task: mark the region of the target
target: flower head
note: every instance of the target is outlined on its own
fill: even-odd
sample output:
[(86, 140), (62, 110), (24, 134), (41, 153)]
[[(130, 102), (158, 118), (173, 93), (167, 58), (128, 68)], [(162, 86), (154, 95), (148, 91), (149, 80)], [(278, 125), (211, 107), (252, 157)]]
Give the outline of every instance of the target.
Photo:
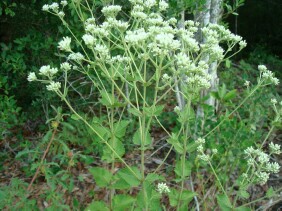
[(168, 186), (164, 183), (158, 183), (157, 187), (157, 191), (162, 194), (163, 193), (169, 193), (170, 191)]
[(55, 91), (55, 92), (59, 90), (61, 88), (61, 84), (62, 83), (58, 82), (51, 81), (49, 85), (46, 86), (47, 90), (51, 91)]
[(70, 46), (71, 42), (71, 38), (69, 37), (63, 37), (63, 40), (59, 42), (58, 48), (63, 51), (70, 52), (71, 52), (71, 48)]
[(37, 80), (36, 74), (34, 72), (30, 72), (32, 73), (29, 73), (27, 80), (30, 82)]

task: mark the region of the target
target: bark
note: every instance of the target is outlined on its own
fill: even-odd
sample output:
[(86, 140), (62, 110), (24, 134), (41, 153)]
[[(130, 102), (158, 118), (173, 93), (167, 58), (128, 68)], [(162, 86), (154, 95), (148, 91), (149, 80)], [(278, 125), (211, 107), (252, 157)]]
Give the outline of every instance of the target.
[[(215, 24), (219, 23), (219, 21), (221, 17), (221, 8), (222, 0), (211, 0), (210, 20), (210, 23), (214, 23)], [(208, 91), (208, 93), (214, 91), (216, 91), (218, 87), (219, 81), (217, 73), (217, 60), (210, 65), (208, 72), (211, 76), (212, 77), (211, 82), (211, 87)], [(208, 105), (213, 106), (216, 110), (216, 101), (214, 97), (210, 96), (208, 100), (206, 102)]]
[[(200, 23), (199, 28), (200, 29), (206, 26), (210, 23), (210, 16), (211, 4), (211, 0), (207, 0), (203, 6), (203, 8), (199, 9), (196, 12), (195, 17), (195, 21)], [(205, 43), (205, 40), (201, 31), (202, 30), (199, 30), (197, 35), (197, 39), (199, 43)], [(197, 117), (202, 117), (204, 116), (204, 112), (202, 107), (198, 105), (197, 110)], [(208, 62), (209, 58), (209, 56), (208, 55), (204, 55), (202, 59), (203, 61)], [(201, 93), (201, 97), (202, 97), (207, 94), (205, 93), (207, 92), (203, 92)], [(207, 68), (206, 73), (209, 73), (209, 69), (208, 70)]]

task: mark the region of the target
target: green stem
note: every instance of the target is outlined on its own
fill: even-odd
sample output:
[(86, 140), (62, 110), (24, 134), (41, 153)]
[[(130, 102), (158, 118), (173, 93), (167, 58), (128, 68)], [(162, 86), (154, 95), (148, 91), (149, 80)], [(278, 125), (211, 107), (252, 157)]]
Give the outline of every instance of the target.
[(262, 83), (261, 81), (250, 93), (235, 109), (225, 118), (215, 127), (202, 138), (206, 138), (208, 136), (221, 126), (226, 120), (227, 119), (235, 113), (249, 98), (255, 93), (257, 89), (259, 89)]
[(117, 153), (112, 147), (90, 124), (81, 116), (77, 113), (67, 100), (62, 94), (60, 91), (58, 94), (67, 105), (73, 113), (89, 127), (102, 141), (114, 154), (130, 171), (137, 179), (140, 179), (132, 169), (124, 160), (124, 159), (120, 157)]

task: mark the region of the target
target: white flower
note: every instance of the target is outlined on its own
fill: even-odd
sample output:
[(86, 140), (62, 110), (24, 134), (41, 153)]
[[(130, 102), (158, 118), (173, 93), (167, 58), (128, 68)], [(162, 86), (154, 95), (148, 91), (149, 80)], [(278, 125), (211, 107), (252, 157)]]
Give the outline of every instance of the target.
[(164, 81), (168, 81), (172, 78), (167, 74), (165, 73), (164, 75), (163, 73), (162, 80)]
[(205, 154), (201, 154), (203, 155), (199, 155), (197, 156), (199, 159), (204, 161), (207, 162), (210, 160), (210, 156)]
[(164, 183), (158, 183), (157, 190), (160, 194), (165, 193), (169, 193), (170, 191), (168, 186)]
[(267, 70), (267, 67), (264, 65), (258, 65), (258, 70), (262, 71), (263, 72)]
[(174, 111), (175, 112), (177, 113), (181, 111), (180, 107), (179, 106), (175, 106)]
[(72, 67), (68, 62), (65, 62), (61, 64), (60, 67), (62, 70), (67, 71), (71, 70), (71, 66)]
[(161, 33), (159, 34), (155, 37), (158, 47), (163, 48), (169, 50), (175, 50), (179, 48), (181, 44), (180, 43), (178, 40), (174, 40), (174, 35), (169, 33)]
[(146, 40), (148, 38), (149, 34), (145, 32), (144, 28), (141, 28), (135, 31), (128, 31), (126, 32), (125, 41), (132, 44), (136, 44)]
[(49, 85), (45, 86), (47, 87), (47, 90), (52, 91), (57, 91), (61, 88), (61, 84), (62, 83), (58, 82), (51, 81)]
[(96, 40), (97, 39), (92, 36), (93, 35), (86, 34), (84, 35), (83, 35), (82, 39), (83, 39), (86, 45), (90, 48), (95, 44)]
[(205, 144), (205, 139), (201, 138), (198, 138), (195, 142), (198, 144)]
[(95, 50), (97, 51), (99, 55), (103, 58), (109, 57), (109, 48), (108, 50), (107, 46), (99, 44), (97, 44), (94, 49)]
[(29, 73), (27, 80), (30, 82), (37, 80), (36, 74), (34, 72), (30, 72), (32, 73)]
[(103, 7), (102, 12), (106, 17), (115, 17), (120, 10), (121, 12), (121, 6), (115, 5), (111, 5), (109, 6)]
[(58, 14), (59, 17), (62, 18), (66, 15), (65, 14), (63, 11), (60, 11)]
[(247, 44), (245, 40), (243, 40), (239, 42), (239, 45), (240, 49), (244, 48), (248, 45)]
[(50, 76), (52, 77), (54, 75), (58, 72), (58, 69), (56, 68), (51, 68), (49, 71)]
[(268, 155), (265, 153), (261, 151), (259, 151), (258, 160), (261, 164), (265, 164), (265, 163), (269, 162), (270, 159)]
[(245, 81), (244, 86), (249, 87), (250, 83), (250, 81)]
[(280, 145), (276, 144), (275, 145), (272, 141), (269, 145), (269, 146), (271, 153), (276, 154), (281, 154)]
[(69, 60), (73, 60), (77, 62), (82, 62), (80, 61), (84, 59), (84, 56), (79, 52), (75, 53), (71, 53), (68, 57)]
[(260, 172), (256, 173), (256, 174), (258, 181), (258, 182), (260, 185), (264, 185), (266, 183), (269, 178), (269, 173), (263, 172)]
[(201, 144), (197, 147), (197, 151), (203, 153), (203, 149), (204, 151), (203, 146), (202, 144)]
[(63, 6), (65, 6), (69, 3), (65, 0), (64, 0), (59, 3)]
[(50, 5), (49, 4), (49, 9), (50, 9), (57, 13), (59, 9), (59, 4), (55, 2), (53, 3)]
[(156, 0), (147, 0), (145, 1), (144, 2), (144, 6), (148, 8), (150, 8), (156, 5)]
[(44, 6), (43, 4), (42, 10), (45, 11), (49, 11), (49, 6), (50, 5), (46, 4)]
[(132, 17), (138, 19), (138, 18), (141, 19), (145, 20), (148, 16), (146, 16), (148, 15), (141, 11), (132, 11), (131, 14)]
[(160, 0), (159, 5), (160, 11), (165, 11), (168, 7), (169, 6), (168, 3), (163, 0)]
[(280, 165), (276, 162), (272, 163), (267, 163), (266, 166), (266, 170), (269, 172), (275, 173), (279, 173), (280, 167)]
[(218, 150), (216, 149), (212, 149), (212, 153), (215, 154), (219, 153), (218, 152)]
[(69, 37), (63, 37), (63, 40), (59, 42), (58, 48), (63, 51), (70, 52), (71, 52), (71, 48), (70, 46), (71, 42), (71, 38)]
[(271, 99), (271, 103), (275, 105), (276, 103), (277, 105), (277, 100), (275, 99)]
[(42, 66), (39, 70), (40, 74), (39, 72), (40, 75), (49, 76), (50, 70), (50, 68), (51, 70), (50, 65), (46, 65)]

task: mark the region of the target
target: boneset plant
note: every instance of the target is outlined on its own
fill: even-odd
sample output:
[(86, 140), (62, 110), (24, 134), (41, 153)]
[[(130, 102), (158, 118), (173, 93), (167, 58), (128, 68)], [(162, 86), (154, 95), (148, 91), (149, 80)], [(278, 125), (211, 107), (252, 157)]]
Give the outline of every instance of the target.
[[(190, 202), (194, 199), (194, 206), (199, 210), (200, 199), (196, 192), (187, 188), (187, 181), (192, 180), (191, 171), (195, 162), (208, 164), (215, 177), (218, 188), (217, 200), (220, 207), (228, 210), (237, 208), (237, 198), (230, 195), (230, 190), (225, 190), (212, 163), (213, 156), (217, 153), (217, 149), (205, 149), (205, 143), (210, 135), (215, 131), (232, 115), (259, 89), (271, 84), (277, 85), (279, 81), (264, 65), (259, 66), (260, 75), (257, 84), (253, 86), (248, 85), (249, 91), (247, 97), (214, 128), (205, 134), (198, 130), (194, 109), (199, 102), (199, 96), (201, 91), (210, 87), (210, 76), (206, 70), (213, 61), (221, 62), (231, 57), (243, 49), (247, 45), (240, 36), (233, 34), (222, 26), (214, 24), (199, 29), (198, 24), (192, 21), (185, 21), (185, 28), (178, 28), (176, 18), (166, 18), (167, 3), (163, 0), (155, 1), (130, 0), (132, 8), (129, 16), (121, 16), (122, 7), (118, 5), (105, 6), (102, 10), (104, 21), (97, 20), (89, 1), (74, 0), (69, 3), (65, 1), (44, 5), (42, 9), (60, 18), (64, 26), (69, 30), (70, 36), (64, 36), (57, 46), (64, 61), (57, 67), (52, 67), (48, 64), (40, 68), (38, 73), (31, 72), (28, 77), (28, 81), (36, 81), (46, 84), (47, 90), (56, 93), (73, 113), (72, 118), (87, 125), (93, 134), (93, 140), (103, 145), (101, 160), (108, 163), (108, 167), (95, 167), (88, 170), (93, 174), (97, 186), (104, 188), (109, 192), (107, 201), (94, 201), (86, 210), (158, 210), (165, 209), (165, 205), (161, 205), (162, 199), (167, 193), (169, 198), (169, 206), (174, 207), (178, 210), (187, 210)], [(99, 92), (99, 102), (106, 110), (106, 121), (99, 119), (99, 116), (88, 116), (76, 109), (68, 95), (71, 86), (70, 77), (75, 74), (79, 74), (87, 78)], [(246, 150), (242, 158), (247, 158), (249, 165), (240, 183), (240, 187), (246, 191), (249, 185), (258, 183), (262, 184), (266, 182), (270, 173), (277, 173), (280, 166), (276, 163), (269, 163), (270, 154), (265, 154), (262, 150), (266, 140), (256, 149), (251, 147)], [(171, 147), (154, 171), (146, 169), (146, 152), (154, 146), (154, 141), (150, 133), (154, 123), (159, 125), (168, 136), (166, 141)], [(185, 105), (176, 106), (174, 110), (178, 116), (178, 120), (181, 125), (177, 132), (172, 132), (163, 126), (159, 118), (164, 111), (165, 104), (164, 100), (166, 96), (171, 94), (185, 99)], [(81, 37), (77, 36), (69, 26), (64, 11), (69, 5), (77, 14), (85, 31)], [(168, 181), (160, 172), (161, 168), (173, 149), (176, 154), (174, 168), (175, 177), (173, 181)], [(140, 153), (140, 161), (136, 166), (129, 163), (124, 157), (128, 144), (133, 145)], [(199, 44), (195, 38), (197, 31), (201, 30), (206, 40), (204, 44)], [(280, 153), (280, 146), (271, 144), (272, 153)], [(133, 134), (127, 133), (129, 125), (138, 125), (134, 130)], [(116, 171), (115, 162), (121, 162), (125, 167)], [(277, 113), (276, 121), (280, 121), (281, 109)], [(239, 46), (237, 52), (233, 52), (234, 46)], [(118, 190), (125, 190), (119, 195)], [(176, 88), (181, 86), (181, 92)]]

